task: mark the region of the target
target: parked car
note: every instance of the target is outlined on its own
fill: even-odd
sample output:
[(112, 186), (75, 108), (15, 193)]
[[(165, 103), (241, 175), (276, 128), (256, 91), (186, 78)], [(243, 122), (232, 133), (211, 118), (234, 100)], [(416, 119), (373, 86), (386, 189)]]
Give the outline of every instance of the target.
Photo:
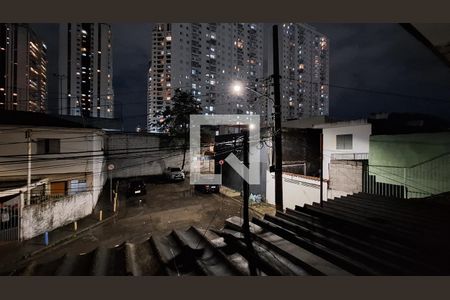
[(177, 167), (168, 167), (165, 171), (165, 175), (166, 179), (174, 181), (180, 180), (184, 180), (185, 179), (185, 175), (183, 170), (181, 168)]
[(204, 193), (219, 193), (220, 187), (219, 185), (215, 185), (199, 184), (200, 185), (195, 185), (195, 190)]
[(141, 195), (146, 195), (146, 188), (145, 184), (143, 180), (133, 180), (128, 183), (127, 192), (127, 197), (131, 197)]

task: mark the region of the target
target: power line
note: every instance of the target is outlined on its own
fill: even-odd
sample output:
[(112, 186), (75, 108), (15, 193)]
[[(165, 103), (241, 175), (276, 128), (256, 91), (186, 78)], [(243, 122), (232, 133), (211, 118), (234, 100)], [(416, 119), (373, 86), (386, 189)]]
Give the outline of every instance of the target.
[[(147, 163), (152, 162), (160, 161), (167, 158), (179, 156), (182, 154), (178, 153), (177, 154), (169, 155), (153, 160), (149, 161), (147, 161)], [(143, 164), (141, 163), (137, 163), (139, 164), (134, 164), (120, 167), (116, 169), (114, 171), (126, 169), (137, 166), (141, 166)], [(103, 173), (108, 173), (111, 171), (107, 170), (103, 170), (99, 172), (84, 172), (84, 173), (96, 175), (96, 174), (99, 175)], [(74, 177), (68, 177), (65, 179), (74, 179)], [(102, 190), (103, 186), (97, 186), (100, 187), (99, 190)], [(0, 194), (4, 194), (7, 192), (1, 192), (0, 190)], [(63, 179), (59, 178), (57, 179), (60, 180), (64, 180), (64, 177)], [(81, 172), (77, 172), (76, 174), (83, 173)], [(174, 153), (176, 152), (171, 152)]]

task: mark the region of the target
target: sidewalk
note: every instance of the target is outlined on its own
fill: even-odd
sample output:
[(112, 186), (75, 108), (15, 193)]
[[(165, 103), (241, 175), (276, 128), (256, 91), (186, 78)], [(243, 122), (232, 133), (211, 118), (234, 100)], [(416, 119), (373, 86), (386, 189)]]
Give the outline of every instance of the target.
[[(276, 211), (275, 206), (264, 202), (259, 203), (255, 203), (251, 202), (249, 208), (254, 214), (260, 218), (263, 218), (265, 214), (275, 215)], [(222, 186), (221, 186), (219, 192), (220, 190), (220, 193), (234, 200), (239, 202), (242, 205), (243, 202), (242, 197), (239, 191), (236, 191), (226, 187)]]
[[(115, 215), (112, 210), (111, 205), (106, 197), (100, 197), (100, 198), (92, 214), (84, 218), (77, 221), (77, 230), (75, 230), (74, 222), (56, 229), (48, 233), (49, 244), (45, 246), (44, 233), (29, 240), (20, 242), (16, 241), (10, 242), (0, 242), (0, 270), (6, 269), (10, 266), (14, 266), (19, 262), (41, 253), (49, 249), (69, 243), (80, 237), (84, 233), (95, 227), (105, 223), (113, 219)], [(99, 216), (100, 210), (102, 210), (102, 221), (100, 221)]]

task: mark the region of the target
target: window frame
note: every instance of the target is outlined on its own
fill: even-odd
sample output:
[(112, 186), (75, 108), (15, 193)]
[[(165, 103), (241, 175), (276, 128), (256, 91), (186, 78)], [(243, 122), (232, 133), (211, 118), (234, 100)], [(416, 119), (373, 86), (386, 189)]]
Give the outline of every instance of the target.
[(337, 134), (336, 137), (336, 150), (353, 150), (353, 134)]
[[(36, 154), (43, 154), (41, 155), (48, 154), (60, 154), (61, 152), (61, 143), (60, 139), (50, 138), (44, 138), (40, 139), (37, 139), (36, 144)], [(57, 144), (51, 144), (53, 143), (51, 142), (55, 143)], [(41, 144), (44, 143), (43, 145)]]

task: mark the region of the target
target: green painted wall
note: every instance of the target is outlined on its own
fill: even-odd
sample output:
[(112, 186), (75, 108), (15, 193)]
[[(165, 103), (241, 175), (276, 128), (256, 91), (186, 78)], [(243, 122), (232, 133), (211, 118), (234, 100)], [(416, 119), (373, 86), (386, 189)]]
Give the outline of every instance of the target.
[(392, 135), (383, 135), (371, 136), (369, 147), (369, 173), (376, 176), (377, 181), (391, 184), (406, 185), (408, 189), (408, 198), (421, 197), (444, 192), (450, 191), (450, 132), (442, 132), (440, 133), (416, 134)]

